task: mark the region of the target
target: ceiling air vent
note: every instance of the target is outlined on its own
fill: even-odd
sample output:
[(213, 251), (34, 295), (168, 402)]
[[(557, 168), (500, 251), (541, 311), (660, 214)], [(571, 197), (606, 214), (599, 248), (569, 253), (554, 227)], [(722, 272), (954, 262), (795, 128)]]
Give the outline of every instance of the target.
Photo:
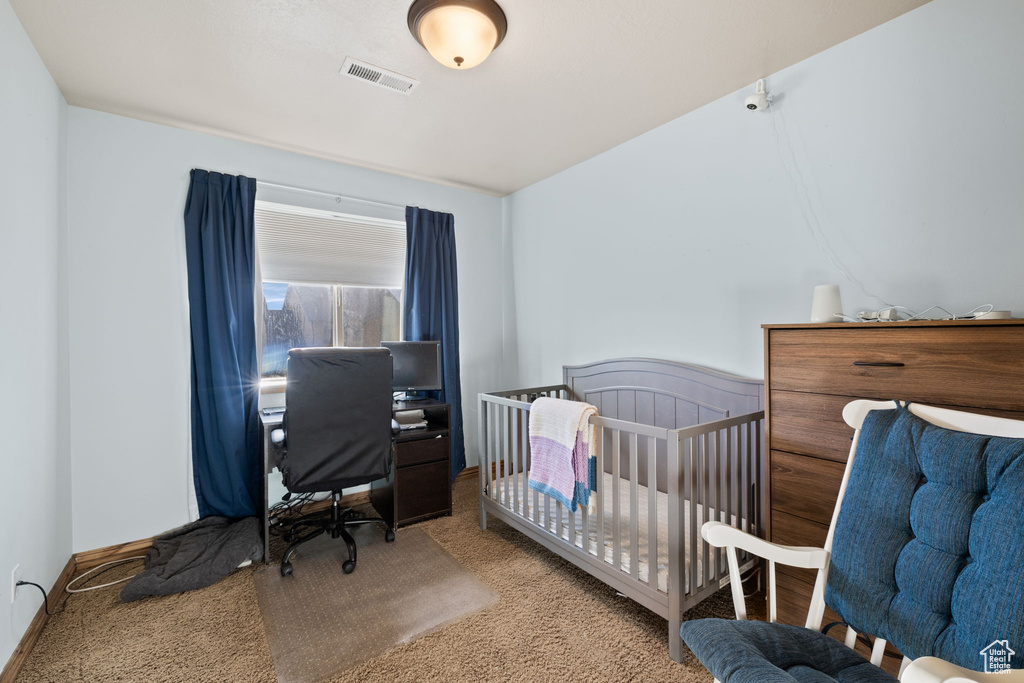
[(349, 57), (345, 59), (340, 73), (404, 94), (408, 94), (419, 85), (419, 81), (411, 78)]

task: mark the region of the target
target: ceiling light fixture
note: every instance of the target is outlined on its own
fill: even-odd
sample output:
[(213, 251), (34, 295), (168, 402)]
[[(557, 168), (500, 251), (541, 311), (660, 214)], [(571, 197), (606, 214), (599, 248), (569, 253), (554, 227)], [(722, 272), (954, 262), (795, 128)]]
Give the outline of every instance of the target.
[(468, 69), (481, 64), (503, 40), (507, 29), (506, 17), (500, 6), (493, 0), (415, 0), (409, 9), (408, 18), (409, 29), (418, 42), (441, 64), (454, 69)]

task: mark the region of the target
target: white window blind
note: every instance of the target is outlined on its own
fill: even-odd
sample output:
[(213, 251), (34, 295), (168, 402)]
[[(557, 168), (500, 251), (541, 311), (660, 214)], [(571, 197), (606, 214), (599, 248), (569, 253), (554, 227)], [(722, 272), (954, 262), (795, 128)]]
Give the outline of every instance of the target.
[(262, 280), (301, 283), (328, 283), (387, 288), (403, 287), (406, 240), (406, 225), (400, 221), (342, 214), (257, 201), (255, 209), (255, 229), (259, 253)]

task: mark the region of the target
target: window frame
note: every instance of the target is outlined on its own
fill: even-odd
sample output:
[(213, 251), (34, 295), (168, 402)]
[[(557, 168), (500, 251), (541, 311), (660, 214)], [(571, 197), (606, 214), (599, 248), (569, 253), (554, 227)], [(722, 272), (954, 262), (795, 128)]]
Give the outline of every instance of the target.
[[(341, 302), (341, 288), (346, 287), (368, 289), (398, 289), (400, 293), (398, 300), (399, 304), (399, 340), (404, 339), (404, 311), (405, 289), (404, 284), (400, 287), (381, 287), (340, 283), (300, 282), (285, 282), (277, 280), (262, 280), (260, 284), (262, 289), (262, 282), (271, 282), (292, 285), (327, 286), (331, 288), (332, 308), (332, 343), (330, 348), (339, 348), (340, 338), (342, 334), (340, 310)], [(287, 377), (271, 377), (265, 378), (261, 376), (259, 380), (259, 395), (269, 394), (284, 393), (287, 385)]]

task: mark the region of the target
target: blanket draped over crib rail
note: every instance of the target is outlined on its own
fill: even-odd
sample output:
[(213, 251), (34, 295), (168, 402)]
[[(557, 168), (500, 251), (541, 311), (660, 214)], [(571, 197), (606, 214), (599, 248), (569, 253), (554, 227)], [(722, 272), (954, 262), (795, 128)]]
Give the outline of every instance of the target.
[(529, 476), (529, 487), (554, 498), (575, 513), (577, 506), (589, 507), (590, 492), (596, 488), (594, 429), (590, 424), (590, 418), (597, 415), (596, 407), (587, 403), (546, 397), (540, 397), (533, 403), (529, 421), (529, 437), (533, 460)]

